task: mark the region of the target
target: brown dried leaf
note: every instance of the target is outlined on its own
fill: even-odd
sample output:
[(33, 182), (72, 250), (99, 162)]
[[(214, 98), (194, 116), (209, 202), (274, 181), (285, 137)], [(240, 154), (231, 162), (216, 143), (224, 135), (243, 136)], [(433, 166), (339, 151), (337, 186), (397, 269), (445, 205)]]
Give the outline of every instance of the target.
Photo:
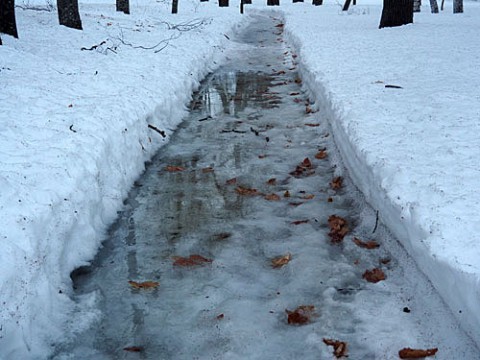
[(287, 198), (291, 196), (289, 191), (288, 190), (284, 192), (284, 197)]
[(265, 194), (264, 198), (269, 201), (280, 201), (280, 196), (274, 193), (266, 195)]
[(272, 178), (268, 180), (267, 183), (269, 185), (276, 185), (276, 178)]
[(231, 233), (223, 232), (224, 233), (219, 233), (214, 235), (215, 239), (218, 240), (224, 240), (230, 237), (231, 237)]
[(299, 78), (296, 78), (294, 82), (297, 84), (301, 84), (302, 82), (303, 81)]
[(279, 28), (283, 28), (284, 26), (284, 24), (282, 23), (280, 23), (275, 26), (275, 27)]
[(327, 200), (327, 202), (332, 203), (333, 202), (333, 198), (331, 197), (330, 196)]
[(173, 265), (176, 266), (180, 266), (185, 267), (203, 265), (209, 263), (210, 263), (214, 260), (208, 259), (200, 255), (194, 254), (187, 257), (183, 257), (175, 256), (171, 258), (174, 260)]
[(236, 184), (237, 180), (237, 178), (233, 178), (226, 181), (227, 186), (228, 185), (232, 185)]
[(375, 269), (365, 271), (362, 277), (367, 281), (369, 282), (376, 283), (378, 282), (386, 279), (386, 276), (382, 269), (377, 268), (373, 268)]
[(185, 170), (185, 168), (181, 166), (177, 166), (169, 165), (167, 166), (166, 166), (165, 170), (169, 172), (180, 172)]
[(338, 190), (342, 187), (343, 183), (343, 178), (340, 176), (334, 178), (333, 179), (330, 184), (331, 188), (334, 190)]
[(306, 200), (310, 200), (314, 198), (316, 196), (313, 194), (310, 194), (306, 195), (300, 198)]
[(321, 159), (325, 159), (328, 155), (326, 151), (327, 150), (322, 150), (318, 152), (315, 156), (315, 158), (320, 160)]
[(309, 220), (307, 219), (303, 220), (301, 220), (293, 221), (292, 224), (295, 225), (305, 224), (309, 222)]
[(259, 155), (258, 156), (259, 159), (263, 159), (267, 157), (267, 155), (263, 154)]
[(433, 356), (438, 352), (438, 348), (427, 349), (423, 350), (424, 349), (417, 349), (405, 348), (399, 351), (399, 357), (402, 359), (415, 359), (428, 357)]
[(346, 220), (340, 217), (335, 215), (331, 215), (328, 220), (328, 223), (331, 231), (329, 233), (332, 242), (337, 243), (341, 242), (349, 230), (348, 227)]
[(140, 352), (144, 351), (144, 348), (140, 346), (129, 346), (131, 347), (127, 347), (123, 348), (124, 351), (131, 352)]
[(384, 265), (386, 265), (390, 263), (391, 261), (391, 259), (387, 258), (383, 258), (379, 260), (380, 263)]
[(295, 310), (291, 311), (287, 309), (285, 310), (287, 314), (287, 320), (288, 324), (295, 325), (302, 325), (306, 324), (310, 321), (311, 317), (315, 315), (315, 307), (312, 305), (302, 305), (298, 307)]
[(223, 319), (224, 319), (224, 314), (222, 313), (218, 315), (217, 314), (216, 319), (220, 320)]
[(296, 96), (300, 94), (299, 92), (293, 92), (288, 95), (292, 96)]
[(138, 282), (129, 280), (128, 282), (132, 288), (139, 289), (150, 289), (155, 288), (159, 286), (159, 282), (152, 281)]
[(242, 186), (238, 186), (235, 190), (239, 195), (252, 196), (256, 195), (260, 195), (260, 194), (257, 189), (251, 188), (247, 188)]
[(304, 202), (290, 202), (289, 205), (292, 206), (299, 206), (304, 204)]
[(380, 246), (377, 242), (372, 240), (370, 241), (365, 242), (361, 240), (356, 237), (354, 237), (353, 240), (354, 243), (358, 246), (362, 248), (369, 249), (369, 250), (378, 248)]
[(331, 339), (328, 339), (324, 338), (323, 341), (327, 346), (332, 346), (334, 349), (333, 353), (336, 358), (348, 357), (347, 356), (347, 343), (345, 342), (340, 341)]
[(287, 255), (280, 256), (275, 258), (271, 260), (272, 266), (274, 268), (279, 268), (287, 264), (288, 264), (291, 259), (291, 254), (289, 253), (285, 254)]
[(312, 127), (318, 127), (321, 125), (318, 123), (305, 123), (305, 126)]
[(202, 169), (202, 173), (209, 173), (214, 172), (214, 169), (211, 167), (207, 167)]

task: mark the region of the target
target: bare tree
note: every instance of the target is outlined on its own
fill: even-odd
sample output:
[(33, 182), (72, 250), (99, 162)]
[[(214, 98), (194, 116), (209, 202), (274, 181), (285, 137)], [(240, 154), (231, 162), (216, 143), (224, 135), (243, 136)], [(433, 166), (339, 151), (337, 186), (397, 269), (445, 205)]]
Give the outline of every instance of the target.
[(312, 5), (318, 6), (323, 5), (323, 0), (313, 0), (312, 3)]
[(178, 0), (172, 0), (172, 14), (174, 14), (178, 13)]
[(400, 26), (406, 24), (413, 23), (413, 0), (383, 0), (383, 8), (379, 28)]
[(302, 0), (293, 0), (293, 3), (302, 2), (304, 1)]
[(78, 0), (57, 0), (57, 5), (59, 20), (59, 24), (72, 28), (82, 30), (82, 25), (79, 12), (78, 4)]
[(14, 0), (0, 0), (0, 33), (4, 33), (18, 38), (18, 34), (16, 25)]
[(413, 12), (421, 12), (421, 0), (414, 0), (413, 3)]
[(439, 9), (438, 5), (437, 0), (430, 0), (431, 13), (439, 13)]
[(345, 0), (345, 2), (343, 6), (342, 11), (348, 11), (349, 8), (351, 3), (351, 0)]
[(453, 13), (463, 13), (463, 0), (453, 0)]
[(229, 5), (229, 0), (219, 0), (219, 6), (222, 7), (228, 7)]
[(130, 14), (129, 5), (129, 0), (116, 0), (116, 11), (122, 12), (126, 14)]

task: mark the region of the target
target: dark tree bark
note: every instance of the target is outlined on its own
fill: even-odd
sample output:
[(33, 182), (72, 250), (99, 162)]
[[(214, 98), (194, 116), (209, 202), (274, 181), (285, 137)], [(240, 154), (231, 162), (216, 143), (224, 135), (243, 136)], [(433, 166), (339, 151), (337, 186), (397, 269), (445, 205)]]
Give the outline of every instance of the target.
[(302, 2), (304, 1), (302, 0), (293, 0), (293, 3)]
[(243, 14), (244, 12), (244, 0), (240, 0), (240, 13)]
[(357, 4), (356, 5), (356, 0), (353, 0), (353, 5), (356, 6)]
[(208, 2), (208, 0), (200, 0), (200, 2)]
[(439, 9), (438, 5), (437, 0), (430, 0), (431, 13), (439, 13)]
[(313, 0), (312, 3), (312, 5), (318, 6), (323, 5), (323, 0)]
[(444, 4), (445, 0), (442, 0), (441, 5), (441, 11), (445, 10), (444, 9)]
[(345, 0), (344, 7), (343, 5), (342, 11), (348, 11), (349, 8), (351, 3), (351, 0)]
[(116, 0), (116, 11), (122, 12), (126, 14), (130, 14), (129, 5), (129, 0)]
[(18, 38), (18, 34), (16, 25), (14, 0), (0, 0), (0, 33), (4, 33)]
[(453, 13), (463, 13), (463, 0), (453, 0)]
[(0, 45), (2, 45), (2, 41), (0, 36)]
[(267, 0), (267, 6), (279, 6), (280, 4), (279, 0)]
[(57, 0), (57, 5), (59, 20), (60, 25), (63, 25), (72, 28), (82, 30), (82, 25), (79, 12), (78, 5), (78, 0)]
[(246, 4), (252, 4), (252, 0), (243, 0), (243, 3)]
[(413, 3), (413, 12), (421, 12), (421, 0), (414, 0)]
[(178, 0), (172, 0), (172, 14), (174, 14), (178, 13)]
[(219, 0), (219, 6), (222, 7), (228, 7), (229, 5), (229, 0)]
[(383, 8), (379, 28), (400, 26), (406, 24), (413, 23), (413, 0), (383, 0)]

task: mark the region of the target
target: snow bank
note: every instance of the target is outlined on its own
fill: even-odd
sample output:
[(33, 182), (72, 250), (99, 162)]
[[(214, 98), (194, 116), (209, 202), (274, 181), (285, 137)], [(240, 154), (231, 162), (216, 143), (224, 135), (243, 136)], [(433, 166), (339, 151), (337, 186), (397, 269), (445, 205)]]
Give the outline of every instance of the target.
[[(84, 32), (57, 26), (57, 13), (17, 9), (17, 22), (20, 40), (2, 36), (4, 46), (0, 46), (0, 99), (2, 110), (0, 116), (0, 187), (0, 235), (2, 250), (0, 254), (0, 359), (45, 358), (51, 350), (50, 343), (74, 327), (81, 327), (80, 319), (69, 319), (68, 314), (72, 312), (70, 271), (87, 263), (94, 256), (107, 229), (114, 219), (133, 182), (144, 169), (144, 164), (168, 138), (185, 113), (186, 105), (199, 81), (224, 58), (223, 50), (228, 42), (227, 34), (242, 21), (237, 8), (221, 9), (214, 3), (180, 2), (178, 16), (169, 15), (170, 4), (147, 0), (132, 2), (131, 15), (116, 14), (114, 4), (104, 5), (80, 2)], [(200, 25), (188, 31), (173, 30), (170, 25), (188, 22)], [(148, 124), (166, 133), (165, 139)], [(167, 48), (157, 52), (166, 42), (170, 37)], [(154, 47), (147, 51), (139, 47)]]
[[(287, 39), (296, 49), (305, 86), (331, 125), (334, 137), (352, 178), (374, 208), (379, 210), (381, 220), (392, 230), (441, 294), (466, 331), (480, 346), (480, 311), (480, 255), (479, 232), (480, 194), (477, 190), (479, 185), (480, 123), (480, 71), (478, 67), (480, 40), (477, 33), (480, 8), (476, 3), (465, 3), (465, 14), (451, 14), (451, 4), (447, 3), (445, 13), (431, 15), (428, 7), (422, 8), (422, 13), (415, 14), (415, 24), (402, 27), (378, 30), (381, 5), (363, 5), (355, 7), (348, 13), (342, 13), (338, 5), (328, 4), (317, 8), (305, 3), (281, 8), (285, 10)], [(403, 88), (389, 88), (384, 85), (397, 85)]]

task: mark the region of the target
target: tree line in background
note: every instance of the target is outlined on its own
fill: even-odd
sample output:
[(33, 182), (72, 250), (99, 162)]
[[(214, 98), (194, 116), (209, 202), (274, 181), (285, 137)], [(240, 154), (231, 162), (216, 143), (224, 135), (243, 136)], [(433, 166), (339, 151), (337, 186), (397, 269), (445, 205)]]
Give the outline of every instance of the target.
[[(413, 23), (413, 14), (420, 11), (421, 0), (383, 0), (383, 8), (379, 28), (399, 26), (411, 23)], [(78, 0), (57, 0), (57, 9), (60, 24), (71, 28), (82, 30), (82, 24), (79, 12)], [(0, 0), (0, 33), (6, 34), (18, 38), (18, 35), (15, 16), (15, 0)], [(129, 15), (130, 12), (129, 0), (116, 0), (116, 10)], [(463, 13), (463, 0), (453, 0), (453, 13)], [(439, 11), (437, 0), (429, 0), (432, 13), (438, 13)], [(172, 13), (178, 13), (178, 0), (172, 0)], [(280, 0), (267, 0), (267, 6), (280, 6)], [(240, 0), (240, 10), (243, 14), (244, 4), (251, 4), (253, 0)], [(346, 0), (341, 10), (348, 11), (353, 0)], [(229, 0), (217, 0), (220, 7), (229, 7)], [(323, 0), (312, 0), (313, 5), (318, 6), (323, 4)], [(444, 10), (444, 0), (441, 0), (441, 10)], [(303, 2), (303, 0), (291, 0), (294, 2)], [(353, 5), (356, 5), (356, 0), (353, 1)], [(3, 43), (0, 37), (0, 45)], [(202, 2), (209, 0), (200, 0)]]

